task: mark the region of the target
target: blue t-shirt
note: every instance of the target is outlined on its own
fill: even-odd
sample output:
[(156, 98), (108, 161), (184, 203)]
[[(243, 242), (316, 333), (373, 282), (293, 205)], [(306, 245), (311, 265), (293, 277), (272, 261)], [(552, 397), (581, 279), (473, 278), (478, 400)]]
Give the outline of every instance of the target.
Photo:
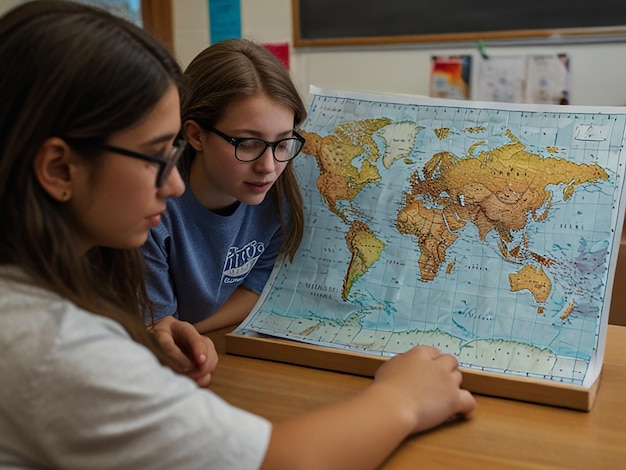
[(272, 270), (282, 242), (282, 236), (275, 192), (271, 190), (262, 203), (254, 206), (241, 203), (231, 215), (223, 216), (206, 209), (194, 196), (189, 186), (180, 198), (169, 199), (160, 224), (152, 229), (142, 250), (146, 262), (148, 294), (155, 306), (155, 321), (172, 314), (181, 320), (196, 323), (210, 316), (227, 300), (236, 288), (243, 287), (255, 293), (260, 294)]

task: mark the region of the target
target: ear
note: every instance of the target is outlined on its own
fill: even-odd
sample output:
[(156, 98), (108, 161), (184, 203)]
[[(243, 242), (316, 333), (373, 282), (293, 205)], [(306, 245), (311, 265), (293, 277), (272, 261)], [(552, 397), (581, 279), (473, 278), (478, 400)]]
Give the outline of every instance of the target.
[(34, 169), (37, 179), (42, 187), (53, 199), (64, 202), (69, 200), (72, 195), (72, 151), (65, 141), (57, 137), (51, 137), (44, 141), (39, 150), (36, 156), (34, 164)]
[(183, 125), (183, 131), (186, 138), (191, 146), (197, 151), (201, 151), (203, 147), (203, 137), (205, 136), (206, 132), (198, 123), (192, 120), (187, 120)]

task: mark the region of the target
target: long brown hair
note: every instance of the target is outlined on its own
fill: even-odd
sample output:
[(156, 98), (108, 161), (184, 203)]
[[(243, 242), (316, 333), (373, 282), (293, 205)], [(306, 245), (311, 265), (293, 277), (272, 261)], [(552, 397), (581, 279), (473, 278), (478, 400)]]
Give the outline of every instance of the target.
[[(262, 46), (246, 39), (229, 39), (217, 43), (205, 49), (193, 60), (185, 71), (189, 84), (181, 99), (182, 115), (183, 122), (193, 120), (205, 129), (213, 126), (221, 117), (226, 108), (235, 101), (262, 94), (294, 111), (294, 128), (300, 125), (306, 117), (306, 108), (287, 71), (280, 61)], [(293, 162), (289, 162), (272, 189), (277, 195), (278, 207), (284, 236), (281, 250), (292, 259), (301, 241), (304, 227), (303, 201), (293, 167)], [(180, 172), (184, 179), (188, 181), (191, 164), (197, 152), (189, 145), (179, 163)], [(283, 210), (283, 200), (287, 201), (291, 218), (291, 223), (287, 232), (285, 225)]]
[(29, 2), (15, 8), (0, 19), (0, 164), (0, 263), (19, 266), (37, 285), (57, 293), (85, 310), (118, 320), (135, 340), (149, 347), (163, 363), (167, 361), (143, 322), (143, 313), (149, 304), (145, 287), (142, 259), (138, 251), (97, 247), (84, 254), (78, 251), (70, 221), (62, 206), (42, 189), (34, 173), (33, 165), (37, 152), (45, 140), (53, 136), (62, 136), (77, 144), (78, 153), (96, 169), (100, 153), (81, 151), (80, 142), (103, 142), (112, 134), (132, 126), (150, 112), (173, 83), (180, 86), (183, 82), (182, 71), (167, 49), (141, 28), (99, 9), (72, 2), (47, 0)]

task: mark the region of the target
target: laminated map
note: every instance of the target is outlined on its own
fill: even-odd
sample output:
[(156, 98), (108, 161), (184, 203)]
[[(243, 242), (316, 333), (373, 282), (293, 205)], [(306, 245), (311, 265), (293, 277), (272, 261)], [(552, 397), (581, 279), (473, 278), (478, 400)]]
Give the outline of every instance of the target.
[[(601, 371), (611, 295), (624, 212), (626, 113), (625, 108), (507, 104), (327, 90), (311, 87), (309, 114), (300, 131), (307, 143), (293, 163), (304, 199), (305, 225), (303, 240), (293, 260), (279, 259), (258, 303), (245, 321), (227, 339), (227, 352), (254, 355), (254, 347), (241, 347), (241, 338), (277, 338), (284, 344), (305, 344), (338, 354), (384, 359), (425, 343), (455, 356), (466, 372), (523, 383), (585, 391), (597, 385)], [(281, 351), (282, 357), (266, 357), (287, 362), (300, 362)], [(513, 393), (511, 397), (542, 402), (536, 397)], [(563, 406), (591, 408), (593, 396), (581, 406), (568, 404)], [(559, 404), (559, 391), (548, 404)], [(495, 395), (509, 395), (497, 388)]]

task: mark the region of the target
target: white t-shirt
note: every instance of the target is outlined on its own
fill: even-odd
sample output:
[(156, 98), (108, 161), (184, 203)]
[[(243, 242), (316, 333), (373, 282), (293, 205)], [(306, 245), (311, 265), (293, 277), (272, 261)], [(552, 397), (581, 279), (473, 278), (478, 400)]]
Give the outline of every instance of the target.
[(266, 420), (231, 406), (208, 390), (197, 387), (193, 381), (162, 366), (146, 348), (133, 341), (119, 324), (109, 319), (89, 313), (52, 293), (25, 283), (8, 282), (2, 274), (19, 272), (9, 267), (0, 266), (0, 448), (0, 467), (4, 468), (161, 469), (236, 469), (259, 468), (267, 449), (272, 425)]

